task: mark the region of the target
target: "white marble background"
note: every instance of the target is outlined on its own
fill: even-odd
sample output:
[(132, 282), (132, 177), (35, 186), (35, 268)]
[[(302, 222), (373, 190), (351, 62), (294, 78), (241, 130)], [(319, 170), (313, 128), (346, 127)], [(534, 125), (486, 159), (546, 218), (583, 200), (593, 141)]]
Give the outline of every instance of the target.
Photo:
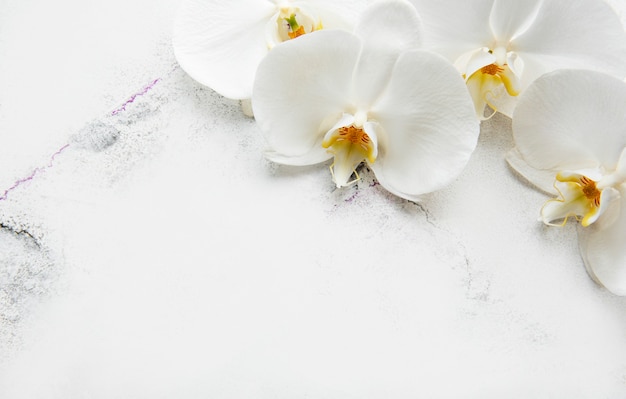
[(498, 116), (483, 124), (478, 147), (464, 173), (450, 187), (426, 197), (420, 205), (390, 196), (365, 169), (359, 185), (336, 191), (325, 166), (298, 168), (273, 165), (262, 158), (263, 143), (254, 121), (241, 115), (238, 104), (196, 84), (177, 66), (170, 47), (171, 25), (178, 0), (114, 0), (98, 3), (73, 0), (0, 0), (0, 398), (615, 398), (626, 397), (626, 299), (612, 295), (589, 280), (578, 252), (575, 225), (549, 229), (536, 220), (545, 196), (518, 179), (505, 163), (504, 154), (513, 146), (509, 119)]

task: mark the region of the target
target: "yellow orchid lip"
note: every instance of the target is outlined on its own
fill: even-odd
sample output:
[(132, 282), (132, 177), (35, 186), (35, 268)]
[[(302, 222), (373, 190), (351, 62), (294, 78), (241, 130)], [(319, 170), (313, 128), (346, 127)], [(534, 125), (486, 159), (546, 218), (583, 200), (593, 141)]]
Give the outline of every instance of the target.
[(474, 102), (477, 115), (482, 118), (482, 113), (486, 104), (496, 112), (498, 108), (490, 101), (490, 97), (494, 98), (496, 89), (500, 86), (503, 85), (510, 96), (517, 96), (520, 91), (520, 82), (518, 78), (507, 64), (500, 65), (496, 63), (492, 63), (482, 67), (472, 74), (467, 80), (467, 85)]
[[(354, 125), (340, 127), (326, 137), (322, 143), (322, 147), (328, 149), (328, 152), (334, 155), (334, 161), (330, 168), (333, 179), (337, 187), (347, 186), (359, 180), (358, 174), (356, 171), (357, 166), (366, 159), (370, 163), (374, 163), (377, 155), (377, 151), (375, 143), (365, 131), (362, 127), (358, 127)], [(350, 178), (353, 174), (357, 177), (351, 181)]]
[(602, 190), (598, 188), (598, 182), (582, 174), (561, 172), (556, 175), (555, 187), (559, 194), (559, 198), (548, 200), (544, 205), (541, 211), (542, 218), (546, 224), (554, 225), (553, 220), (564, 219), (560, 226), (565, 225), (570, 216), (580, 220), (582, 226), (586, 227), (595, 222), (603, 211), (602, 202)]
[(356, 150), (363, 154), (363, 158), (367, 159), (371, 162), (375, 161), (375, 157), (371, 139), (363, 129), (353, 126), (337, 128), (337, 134), (332, 136), (330, 141), (323, 144), (324, 148), (327, 148), (331, 146), (340, 145), (340, 146), (347, 145), (352, 147), (351, 150)]

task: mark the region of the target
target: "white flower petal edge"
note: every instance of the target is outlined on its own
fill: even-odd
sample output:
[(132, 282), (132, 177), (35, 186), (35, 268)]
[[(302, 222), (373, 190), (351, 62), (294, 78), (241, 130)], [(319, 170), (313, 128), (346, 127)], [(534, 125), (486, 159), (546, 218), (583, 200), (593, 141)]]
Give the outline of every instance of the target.
[(511, 168), (525, 180), (532, 183), (535, 187), (546, 194), (554, 196), (558, 194), (558, 192), (554, 186), (555, 174), (552, 170), (543, 170), (534, 168), (528, 164), (520, 153), (518, 148), (512, 148), (506, 155), (506, 160)]
[[(367, 107), (375, 101), (377, 96), (381, 94), (389, 79), (389, 75), (395, 64), (399, 54), (408, 50), (420, 48), (422, 44), (421, 35), (422, 23), (417, 13), (408, 2), (393, 2), (380, 1), (372, 3), (362, 14), (354, 30), (355, 35), (362, 39), (363, 46), (355, 73), (353, 89), (353, 100), (357, 107)], [(410, 8), (410, 12), (404, 12)]]
[(526, 88), (530, 83), (543, 74), (557, 69), (566, 68), (587, 69), (605, 72), (621, 79), (626, 76), (626, 34), (618, 15), (612, 7), (604, 1), (592, 0), (544, 0), (533, 24), (521, 35), (513, 40), (518, 53), (525, 63), (524, 74), (522, 78), (522, 89)]
[(475, 118), (472, 102), (462, 80), (448, 61), (436, 54), (421, 50), (415, 50), (402, 54), (394, 68), (389, 85), (378, 103), (372, 107), (371, 116), (384, 127), (386, 134), (381, 139), (379, 161), (371, 165), (381, 184), (390, 191), (402, 197), (417, 200), (420, 195), (440, 189), (452, 182), (463, 170), (476, 146), (480, 126)]
[[(364, 64), (360, 62), (364, 53), (376, 59), (376, 44), (377, 30), (385, 29), (388, 40), (395, 43), (394, 35), (405, 40), (406, 27), (399, 25), (372, 24), (370, 32), (364, 38), (341, 31), (319, 31), (273, 49), (259, 66), (253, 94), (253, 107), (258, 122), (267, 139), (269, 158), (278, 162), (301, 165), (306, 161), (324, 160), (334, 156), (331, 172), (338, 188), (348, 185), (359, 179), (355, 169), (362, 162), (369, 164), (383, 187), (405, 199), (418, 200), (420, 195), (436, 190), (451, 182), (462, 170), (475, 147), (479, 130), (472, 103), (463, 81), (451, 64), (441, 56), (420, 50), (403, 51), (405, 46), (399, 46), (390, 76), (383, 67), (377, 70), (387, 77), (386, 81), (375, 75), (372, 80), (381, 92), (356, 90), (355, 86), (365, 84), (360, 78)], [(390, 20), (407, 20), (407, 14), (416, 13), (415, 9), (405, 0), (388, 0), (384, 4)], [(381, 53), (389, 57), (389, 48), (380, 48)]]
[[(626, 200), (621, 200), (615, 208), (616, 220), (607, 227), (602, 225), (579, 228), (579, 244), (582, 256), (589, 274), (596, 282), (605, 287), (611, 292), (617, 295), (626, 296)], [(623, 199), (626, 193), (624, 188), (620, 194)]]
[(300, 6), (307, 3), (315, 6), (322, 15), (323, 20), (325, 16), (342, 16), (342, 20), (349, 23), (349, 25), (353, 27), (360, 15), (373, 0), (352, 0), (348, 1), (326, 0), (291, 0), (294, 6)]
[(493, 0), (467, 0), (463, 1), (453, 0), (410, 0), (414, 5), (423, 21), (424, 29), (424, 48), (434, 50), (453, 62), (462, 56), (472, 52), (484, 46), (492, 40), (493, 36), (490, 27), (489, 19)]
[(255, 71), (258, 64), (267, 52), (267, 43), (265, 37), (266, 23), (276, 12), (276, 6), (272, 1), (262, 0), (244, 0), (230, 1), (208, 0), (185, 0), (181, 4), (174, 22), (173, 37), (173, 46), (176, 59), (181, 66), (193, 79), (226, 97), (234, 99), (243, 99), (250, 98)]
[(541, 6), (545, 0), (526, 0), (522, 1), (516, 0), (494, 0), (489, 19), (491, 30), (497, 43), (504, 44), (514, 39), (525, 32), (534, 22)]
[(415, 9), (406, 1), (375, 1), (363, 11), (354, 29), (354, 34), (362, 39), (366, 47), (371, 48), (377, 51), (388, 51), (397, 54), (407, 50), (421, 46), (422, 42), (422, 23)]
[(545, 184), (544, 176), (550, 172), (555, 178), (554, 186), (558, 196), (546, 202), (541, 211), (541, 219), (548, 225), (564, 225), (571, 216), (580, 221), (579, 236), (581, 253), (590, 276), (612, 292), (621, 295), (626, 295), (626, 196), (626, 114), (626, 83), (605, 73), (581, 70), (558, 70), (538, 78), (520, 98), (513, 116), (513, 133), (516, 147), (507, 157), (509, 164), (536, 185), (543, 189)]
[[(360, 16), (367, 7), (373, 0), (286, 0), (291, 2), (293, 7), (303, 7), (307, 6), (315, 9), (315, 14), (319, 16), (324, 29), (339, 29), (351, 31), (354, 27)], [(279, 4), (284, 4), (285, 0), (273, 0)]]
[(250, 99), (256, 70), (259, 63), (269, 50), (278, 44), (322, 28), (337, 28), (351, 30), (353, 15), (358, 15), (364, 7), (364, 0), (336, 0), (331, 4), (325, 0), (239, 0), (231, 1), (209, 0), (183, 0), (174, 22), (173, 39), (174, 53), (180, 65), (193, 79), (226, 97), (234, 99)]
[(580, 70), (560, 70), (545, 75), (537, 80), (519, 99), (512, 121), (513, 136), (517, 149), (529, 165), (536, 169), (557, 172), (565, 170), (588, 169), (599, 168), (609, 170), (615, 168), (626, 142), (626, 86), (623, 82), (602, 73)]

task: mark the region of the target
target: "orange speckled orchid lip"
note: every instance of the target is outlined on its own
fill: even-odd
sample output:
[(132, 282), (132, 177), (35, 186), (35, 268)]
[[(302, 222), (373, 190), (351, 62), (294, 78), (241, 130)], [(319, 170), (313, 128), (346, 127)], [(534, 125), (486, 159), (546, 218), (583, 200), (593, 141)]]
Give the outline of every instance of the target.
[(574, 173), (561, 172), (556, 175), (555, 187), (559, 194), (559, 198), (552, 199), (546, 202), (541, 211), (542, 217), (547, 224), (551, 224), (551, 220), (564, 219), (561, 225), (565, 225), (569, 216), (580, 218), (582, 226), (587, 227), (596, 221), (605, 208), (602, 202), (602, 190), (598, 188), (598, 182), (582, 174)]
[[(368, 135), (362, 127), (358, 127), (354, 125), (340, 127), (329, 133), (322, 143), (323, 147), (328, 149), (328, 152), (334, 155), (334, 162), (330, 167), (333, 178), (338, 187), (352, 184), (360, 179), (356, 170), (357, 166), (365, 160), (370, 163), (374, 163), (377, 156), (376, 142)], [(349, 180), (353, 173), (357, 177), (353, 180)]]
[(497, 87), (503, 85), (510, 96), (517, 96), (520, 91), (520, 82), (518, 78), (507, 64), (500, 65), (496, 63), (492, 63), (485, 66), (474, 72), (467, 80), (467, 86), (474, 101), (477, 114), (481, 115), (485, 104), (489, 105), (496, 112), (497, 108), (489, 99), (490, 96), (494, 96)]

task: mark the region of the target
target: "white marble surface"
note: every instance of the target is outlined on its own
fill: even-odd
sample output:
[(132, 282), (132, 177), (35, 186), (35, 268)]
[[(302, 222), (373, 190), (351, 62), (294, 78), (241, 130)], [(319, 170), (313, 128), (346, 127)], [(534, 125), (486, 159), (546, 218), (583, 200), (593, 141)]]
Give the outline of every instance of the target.
[(577, 249), (575, 225), (549, 229), (536, 220), (540, 206), (547, 198), (517, 178), (503, 160), (512, 144), (509, 118), (498, 116), (483, 124), (479, 144), (466, 170), (452, 185), (417, 204), (393, 197), (376, 184), (367, 169), (357, 186), (335, 190), (326, 165), (300, 168), (272, 165), (262, 158), (263, 143), (254, 121), (241, 114), (238, 104), (196, 84), (177, 67), (170, 47), (171, 25), (178, 0), (113, 0), (99, 4), (78, 1), (0, 0), (0, 375), (0, 398), (611, 398), (626, 397), (626, 299), (612, 295), (589, 280)]

